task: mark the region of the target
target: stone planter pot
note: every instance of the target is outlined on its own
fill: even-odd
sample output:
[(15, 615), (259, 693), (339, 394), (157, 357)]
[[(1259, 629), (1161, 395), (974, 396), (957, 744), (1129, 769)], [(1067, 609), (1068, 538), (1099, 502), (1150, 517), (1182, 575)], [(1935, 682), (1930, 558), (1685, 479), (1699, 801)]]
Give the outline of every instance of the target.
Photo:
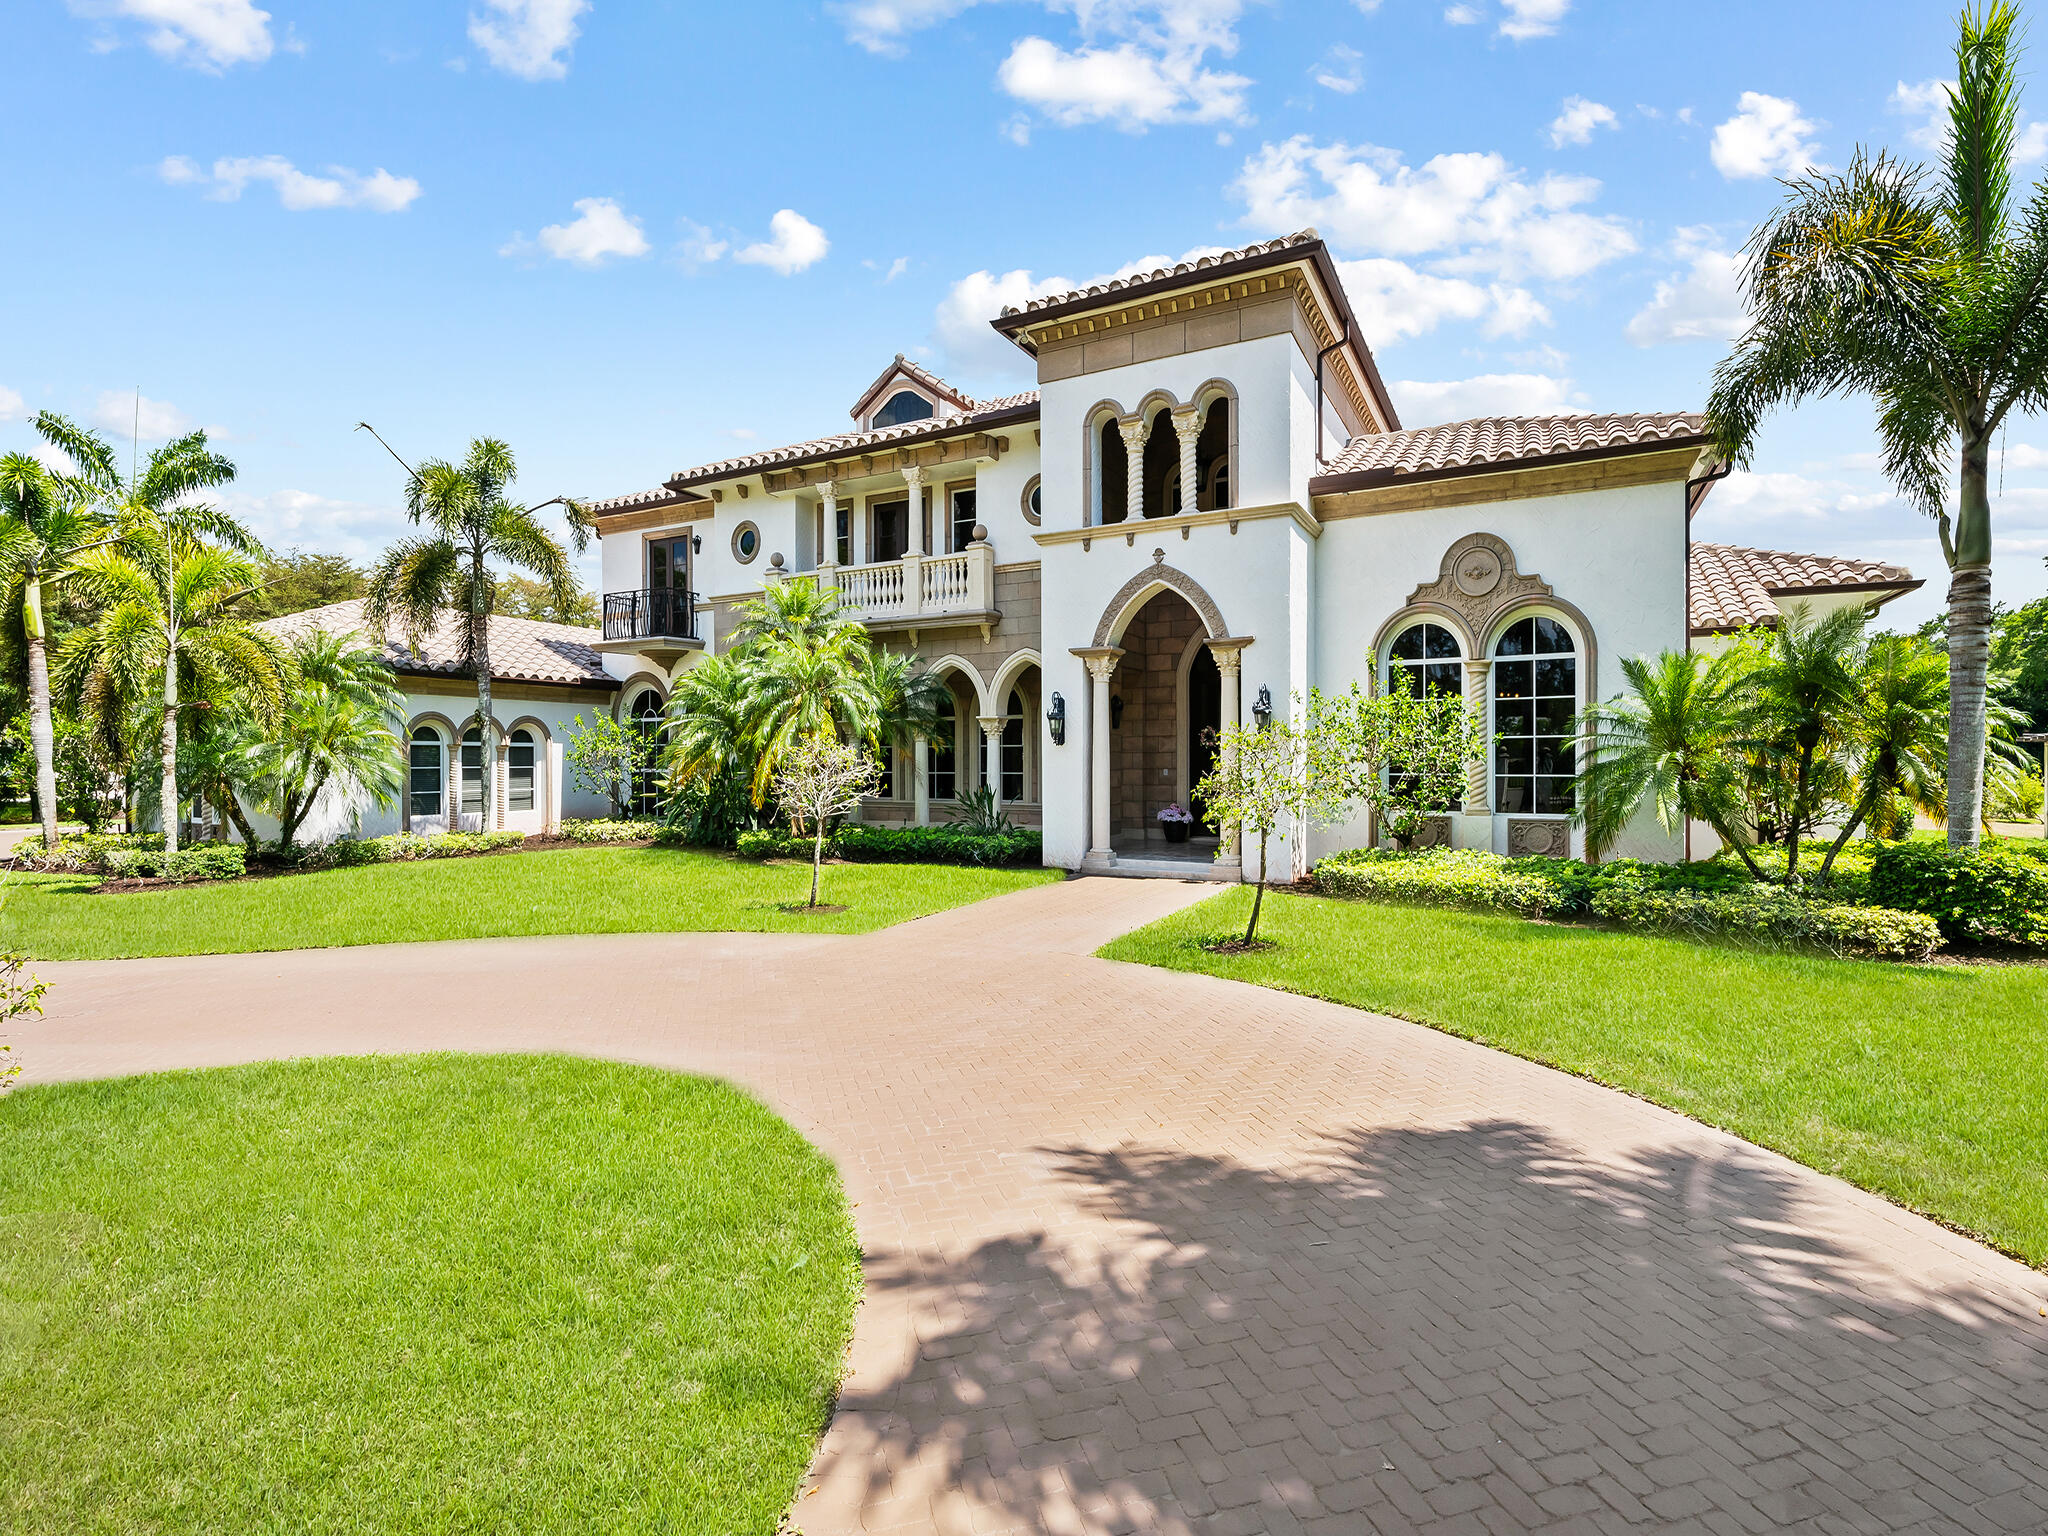
[(1167, 842), (1175, 844), (1185, 843), (1189, 840), (1192, 829), (1192, 823), (1186, 822), (1167, 821), (1160, 823)]

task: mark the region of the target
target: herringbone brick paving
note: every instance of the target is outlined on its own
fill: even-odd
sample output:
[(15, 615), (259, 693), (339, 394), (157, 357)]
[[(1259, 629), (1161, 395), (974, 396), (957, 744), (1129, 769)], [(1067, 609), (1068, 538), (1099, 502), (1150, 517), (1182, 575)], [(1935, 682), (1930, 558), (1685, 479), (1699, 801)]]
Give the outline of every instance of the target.
[(420, 1049), (561, 1049), (726, 1075), (762, 1094), (841, 1163), (867, 1254), (868, 1281), (843, 1398), (795, 1516), (803, 1532), (1081, 1533), (1940, 1532), (2048, 1531), (2048, 1328), (2043, 1277), (1867, 1195), (1630, 1097), (1399, 1021), (1238, 984), (1093, 960), (1099, 943), (1207, 893), (1179, 885), (1088, 879), (1016, 894), (863, 938), (694, 935), (537, 939), (49, 966), (51, 1014), (16, 1038), (29, 1078), (97, 1075), (297, 1054)]

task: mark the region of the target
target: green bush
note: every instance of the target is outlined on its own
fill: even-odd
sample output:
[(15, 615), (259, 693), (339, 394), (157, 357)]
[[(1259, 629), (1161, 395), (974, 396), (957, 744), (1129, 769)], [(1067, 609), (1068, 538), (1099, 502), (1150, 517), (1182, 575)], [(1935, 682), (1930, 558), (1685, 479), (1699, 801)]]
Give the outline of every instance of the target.
[(850, 822), (839, 827), (832, 842), (839, 857), (854, 861), (940, 863), (996, 867), (1035, 865), (1042, 862), (1042, 838), (1039, 830), (1012, 827), (1004, 832), (979, 832), (960, 824), (889, 827)]
[(561, 821), (559, 834), (562, 838), (581, 843), (599, 844), (655, 841), (662, 824), (651, 818), (619, 819), (570, 819)]
[(108, 858), (143, 850), (161, 852), (164, 840), (160, 833), (88, 833), (61, 834), (56, 850), (46, 850), (40, 834), (32, 834), (17, 845), (14, 857), (18, 866), (25, 869), (50, 872), (108, 873)]
[(1954, 849), (1933, 841), (1915, 840), (1882, 846), (1875, 855), (1870, 880), (1870, 898), (1885, 907), (1925, 914), (1939, 923), (1942, 933), (1951, 940), (2012, 943), (2048, 948), (2048, 864), (1995, 842), (1975, 849)]
[(302, 852), (298, 867), (311, 870), (352, 867), (377, 863), (475, 855), (522, 843), (525, 835), (517, 830), (468, 833), (396, 834), (370, 839), (343, 838)]
[[(736, 850), (740, 857), (755, 860), (783, 857), (811, 858), (814, 850), (813, 839), (798, 839), (779, 829), (742, 830), (736, 837)], [(827, 856), (833, 854), (834, 840), (828, 836), (825, 849)]]
[(246, 849), (240, 844), (197, 843), (188, 845), (167, 858), (163, 850), (164, 838), (158, 833), (114, 834), (84, 834), (61, 837), (55, 854), (45, 853), (40, 837), (27, 838), (17, 849), (16, 858), (21, 867), (42, 871), (99, 874), (114, 878), (163, 878), (176, 881), (238, 878), (246, 873)]
[(1939, 947), (1942, 935), (1938, 924), (1923, 914), (1884, 908), (1821, 904), (1779, 887), (1752, 885), (1749, 890), (1715, 895), (1617, 885), (1595, 896), (1593, 914), (1632, 929), (1719, 940), (1757, 948), (1815, 948), (1838, 954), (1899, 959), (1922, 959)]
[(1359, 849), (1329, 857), (1316, 864), (1311, 877), (1315, 890), (1330, 896), (1511, 912), (1531, 916), (1567, 910), (1570, 899), (1564, 887), (1545, 873), (1509, 868), (1511, 861), (1483, 851), (1438, 849), (1406, 854), (1384, 849)]

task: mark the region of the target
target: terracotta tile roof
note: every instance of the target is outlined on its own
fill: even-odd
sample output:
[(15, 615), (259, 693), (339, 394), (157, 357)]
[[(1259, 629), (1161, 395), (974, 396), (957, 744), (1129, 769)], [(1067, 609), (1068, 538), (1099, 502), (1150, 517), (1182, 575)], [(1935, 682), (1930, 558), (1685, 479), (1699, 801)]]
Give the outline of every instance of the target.
[(702, 499), (693, 495), (678, 492), (664, 485), (593, 501), (587, 505), (594, 515), (608, 514), (661, 506)]
[[(590, 628), (494, 615), (490, 621), (491, 670), (494, 681), (615, 686), (594, 646), (600, 631)], [(431, 634), (422, 635), (418, 652), (409, 648), (396, 631), (385, 640), (385, 658), (400, 673), (459, 676), (458, 612), (445, 609)], [(372, 634), (363, 617), (363, 602), (358, 598), (268, 620), (264, 626), (285, 639), (312, 630), (334, 633), (353, 631), (368, 641)]]
[(987, 420), (1037, 406), (1039, 395), (1035, 390), (984, 400), (970, 401), (966, 410), (866, 432), (851, 431), (752, 453), (679, 471), (663, 487), (592, 503), (593, 513), (616, 512), (638, 506), (661, 504), (663, 496), (678, 500), (691, 499), (676, 494), (682, 486), (738, 477), (803, 460), (862, 451), (908, 439), (942, 436), (971, 429)]
[(1923, 585), (1906, 567), (1865, 560), (1764, 550), (1695, 541), (1690, 555), (1690, 627), (1694, 634), (1716, 633), (1754, 626), (1773, 626), (1781, 616), (1775, 597), (1859, 590), (1900, 594)]
[(940, 397), (944, 401), (952, 402), (963, 409), (971, 408), (975, 401), (917, 363), (898, 353), (861, 395), (849, 412), (856, 419), (863, 415), (892, 376), (902, 373)]
[(1703, 434), (1704, 418), (1696, 413), (1632, 413), (1483, 418), (1353, 438), (1317, 478), (1356, 475), (1390, 479), (1570, 454), (1683, 440)]
[(1111, 297), (1122, 291), (1150, 283), (1197, 273), (1212, 268), (1320, 242), (1319, 232), (1310, 228), (1271, 241), (1261, 242), (1179, 263), (1170, 267), (1132, 273), (1084, 288), (1033, 299), (1021, 307), (1006, 306), (1000, 316), (1026, 315), (1096, 297)]

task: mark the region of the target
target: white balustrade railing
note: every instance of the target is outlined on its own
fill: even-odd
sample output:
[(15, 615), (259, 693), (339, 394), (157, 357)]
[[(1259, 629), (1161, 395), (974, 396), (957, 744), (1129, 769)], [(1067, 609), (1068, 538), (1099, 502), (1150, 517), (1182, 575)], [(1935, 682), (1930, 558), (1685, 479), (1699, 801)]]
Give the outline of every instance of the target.
[(821, 583), (836, 587), (849, 615), (864, 620), (901, 620), (950, 615), (991, 614), (994, 610), (994, 554), (991, 546), (982, 542), (954, 554), (918, 556), (860, 566), (819, 565), (815, 576)]

